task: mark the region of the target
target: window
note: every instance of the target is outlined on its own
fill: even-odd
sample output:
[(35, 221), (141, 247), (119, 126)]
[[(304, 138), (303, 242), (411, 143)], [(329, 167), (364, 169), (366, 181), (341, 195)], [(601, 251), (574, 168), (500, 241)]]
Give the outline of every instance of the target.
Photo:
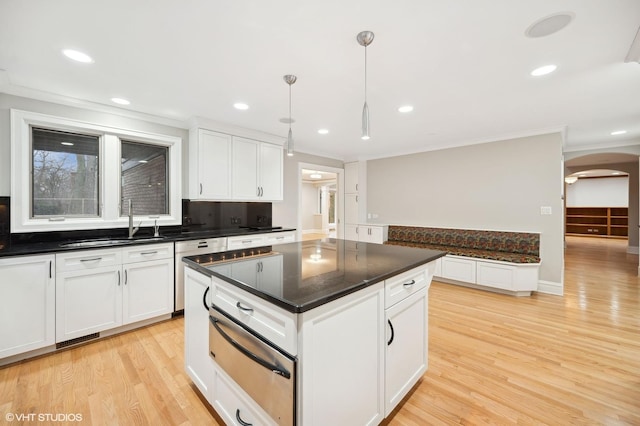
[(167, 166), (168, 148), (164, 147), (128, 141), (122, 141), (121, 146), (121, 216), (128, 216), (128, 201), (132, 200), (132, 210), (134, 215), (163, 215), (168, 214), (168, 203)]
[[(23, 111), (11, 110), (11, 232), (33, 232), (90, 229), (123, 228), (128, 226), (128, 200), (132, 199), (134, 219), (143, 226), (151, 226), (156, 219), (159, 226), (181, 225), (181, 137), (128, 129)], [(141, 122), (140, 127), (148, 128), (154, 124)], [(126, 120), (128, 126), (136, 126), (135, 120)], [(111, 116), (103, 115), (105, 121), (116, 121)]]
[(31, 218), (60, 216), (67, 217), (95, 217), (100, 215), (99, 206), (99, 137), (93, 136), (69, 133), (37, 128), (32, 128), (32, 161)]

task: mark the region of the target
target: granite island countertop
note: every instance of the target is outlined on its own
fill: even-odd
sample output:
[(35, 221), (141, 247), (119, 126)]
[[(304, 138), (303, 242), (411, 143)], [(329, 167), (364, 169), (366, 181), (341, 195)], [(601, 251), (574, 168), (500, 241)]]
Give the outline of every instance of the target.
[[(447, 253), (442, 251), (350, 241), (338, 239), (327, 238), (322, 240), (316, 240), (283, 244), (271, 247), (252, 248), (250, 252), (241, 251), (189, 256), (182, 258), (187, 266), (206, 275), (218, 278), (260, 297), (288, 311), (296, 313), (304, 312), (399, 274), (436, 260)], [(253, 279), (256, 268), (270, 280), (259, 285)]]

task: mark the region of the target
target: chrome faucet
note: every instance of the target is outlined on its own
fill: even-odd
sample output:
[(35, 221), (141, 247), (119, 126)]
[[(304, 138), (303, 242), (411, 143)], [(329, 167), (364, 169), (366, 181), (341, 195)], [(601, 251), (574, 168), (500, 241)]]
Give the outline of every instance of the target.
[(139, 229), (140, 225), (142, 222), (142, 220), (138, 226), (134, 228), (133, 223), (133, 210), (132, 201), (130, 198), (128, 201), (128, 209), (129, 229), (129, 238), (132, 238)]

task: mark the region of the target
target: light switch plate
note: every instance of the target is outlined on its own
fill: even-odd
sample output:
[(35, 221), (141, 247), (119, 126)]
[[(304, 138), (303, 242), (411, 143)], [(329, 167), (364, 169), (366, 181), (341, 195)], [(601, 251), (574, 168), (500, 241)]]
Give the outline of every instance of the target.
[(552, 214), (552, 210), (551, 206), (541, 206), (540, 210), (540, 214), (543, 215), (550, 215)]

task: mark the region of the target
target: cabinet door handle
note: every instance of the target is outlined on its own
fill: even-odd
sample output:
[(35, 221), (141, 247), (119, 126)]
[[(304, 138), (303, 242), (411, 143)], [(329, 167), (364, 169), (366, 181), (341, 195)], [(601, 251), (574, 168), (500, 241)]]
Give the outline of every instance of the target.
[(125, 277), (124, 284), (127, 285), (128, 279), (128, 272), (125, 268)]
[(98, 257), (94, 258), (80, 259), (81, 262), (88, 262), (99, 261), (103, 258), (101, 257)]
[(393, 342), (394, 338), (394, 329), (392, 324), (389, 318), (388, 320), (388, 324), (390, 328), (391, 332), (391, 336), (387, 344), (389, 345)]
[(210, 289), (211, 288), (207, 287), (203, 295), (203, 299), (202, 300), (204, 307), (206, 311), (209, 311), (209, 307), (208, 307), (206, 299), (208, 293)]
[(358, 196), (356, 196), (355, 198), (356, 204), (358, 201)]
[(118, 286), (122, 285), (121, 284), (121, 275), (120, 271), (117, 271), (118, 279)]
[(158, 251), (156, 250), (154, 251), (142, 252), (139, 254), (144, 255), (150, 255), (157, 254)]
[(356, 191), (358, 191), (358, 184), (356, 184), (355, 187)]
[(411, 280), (410, 282), (403, 283), (403, 286), (408, 287), (412, 286), (416, 283), (415, 280)]
[(253, 308), (251, 308), (243, 307), (239, 301), (238, 301), (236, 305), (237, 308), (243, 311), (248, 313), (252, 313), (254, 311)]
[(257, 187), (257, 189), (256, 193), (259, 198), (260, 195), (260, 187)]
[(237, 409), (236, 414), (236, 419), (240, 424), (242, 426), (254, 426), (252, 425), (254, 424), (245, 422), (240, 416), (240, 409)]
[(52, 276), (52, 261), (48, 262), (50, 263), (49, 266), (49, 277), (51, 280)]
[(202, 195), (203, 190), (203, 186), (201, 182), (200, 184), (200, 195)]

